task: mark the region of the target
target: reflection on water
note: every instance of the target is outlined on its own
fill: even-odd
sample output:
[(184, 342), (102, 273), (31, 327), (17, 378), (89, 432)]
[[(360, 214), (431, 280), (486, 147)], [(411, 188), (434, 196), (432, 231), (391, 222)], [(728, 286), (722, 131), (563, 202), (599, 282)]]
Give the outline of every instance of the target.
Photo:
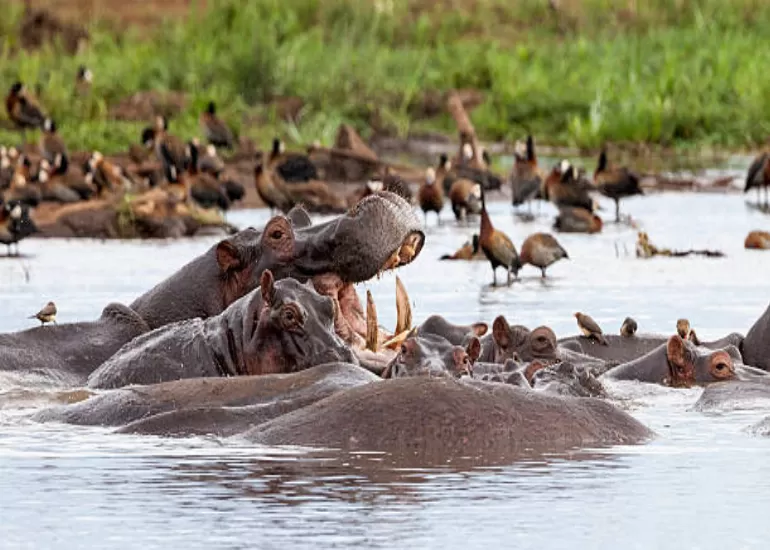
[[(701, 390), (675, 390), (617, 382), (609, 388), (619, 404), (659, 434), (649, 445), (588, 450), (481, 467), (469, 459), (430, 469), (395, 468), (380, 454), (342, 456), (319, 451), (256, 447), (236, 439), (192, 438), (180, 440), (112, 434), (106, 429), (33, 424), (18, 407), (35, 407), (80, 396), (56, 393), (31, 395), (0, 385), (0, 548), (461, 548), (669, 548), (764, 547), (770, 533), (763, 514), (770, 502), (770, 442), (742, 431), (767, 414), (765, 410), (706, 416), (689, 410)], [(487, 263), (439, 263), (437, 257), (458, 247), (476, 229), (430, 225), (422, 257), (399, 273), (411, 295), (417, 320), (438, 311), (457, 322), (490, 321), (500, 312), (525, 325), (549, 324), (560, 336), (576, 332), (572, 312), (584, 310), (613, 333), (627, 314), (636, 317), (641, 332), (672, 331), (676, 318), (687, 316), (702, 338), (718, 337), (731, 330), (745, 330), (765, 307), (770, 296), (770, 254), (741, 248), (747, 230), (768, 227), (770, 219), (745, 208), (742, 196), (666, 194), (637, 199), (622, 204), (658, 245), (673, 248), (721, 248), (726, 259), (634, 259), (635, 233), (626, 226), (608, 225), (602, 235), (559, 235), (571, 258), (552, 267), (545, 283), (537, 270), (526, 267), (513, 287), (490, 288), (491, 271)], [(165, 244), (69, 241), (25, 241), (23, 260), (0, 261), (0, 331), (36, 326), (28, 317), (51, 298), (59, 305), (60, 322), (95, 318), (108, 301), (128, 302), (215, 242), (213, 237)], [(491, 204), (493, 222), (519, 245), (528, 233), (548, 229), (554, 211), (547, 205), (533, 223), (517, 223), (507, 203)], [(394, 275), (361, 286), (373, 290), (382, 324), (395, 323)], [(232, 212), (232, 221), (240, 225), (264, 223), (267, 211)]]

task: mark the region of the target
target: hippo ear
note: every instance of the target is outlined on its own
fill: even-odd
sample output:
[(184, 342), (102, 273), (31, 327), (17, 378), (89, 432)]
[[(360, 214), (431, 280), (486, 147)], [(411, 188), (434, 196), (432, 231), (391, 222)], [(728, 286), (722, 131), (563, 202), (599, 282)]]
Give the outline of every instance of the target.
[(312, 223), (309, 215), (305, 209), (300, 205), (295, 205), (286, 215), (287, 217), (295, 228), (302, 228), (309, 227)]
[(493, 321), (493, 332), (492, 332), (494, 341), (502, 348), (507, 348), (510, 344), (510, 326), (504, 316), (500, 315)]
[(478, 322), (471, 325), (471, 329), (474, 334), (479, 337), (484, 336), (488, 331), (488, 327), (487, 323), (482, 322)]
[(681, 367), (685, 367), (686, 359), (685, 352), (686, 352), (684, 340), (678, 335), (673, 335), (668, 339), (666, 347), (666, 352), (668, 360), (671, 364)]
[(275, 290), (274, 285), (274, 276), (270, 270), (265, 270), (262, 274), (260, 281), (260, 286), (263, 302), (267, 304), (273, 304)]
[(475, 336), (471, 338), (466, 347), (466, 351), (472, 364), (479, 358), (481, 351), (481, 347), (480, 340)]
[(226, 273), (240, 269), (242, 266), (242, 262), (240, 254), (235, 245), (230, 240), (223, 240), (216, 246), (216, 254), (217, 262), (220, 267), (221, 271)]

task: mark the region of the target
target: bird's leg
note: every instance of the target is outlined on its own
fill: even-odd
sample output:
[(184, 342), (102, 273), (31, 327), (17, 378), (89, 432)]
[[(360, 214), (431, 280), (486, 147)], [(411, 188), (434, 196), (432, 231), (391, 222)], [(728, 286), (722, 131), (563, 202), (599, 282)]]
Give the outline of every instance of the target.
[(507, 271), (507, 284), (509, 287), (512, 283), (511, 274), (512, 273), (511, 266), (508, 266)]
[(442, 222), (440, 214), (440, 212), (437, 212), (437, 226), (442, 226)]
[(546, 270), (545, 268), (541, 268), (541, 278), (545, 279), (546, 277)]
[(616, 223), (619, 223), (620, 221), (619, 199), (615, 199), (616, 213)]
[(496, 277), (496, 268), (493, 267), (493, 286), (497, 286)]
[(424, 211), (424, 225), (427, 229), (427, 211)]

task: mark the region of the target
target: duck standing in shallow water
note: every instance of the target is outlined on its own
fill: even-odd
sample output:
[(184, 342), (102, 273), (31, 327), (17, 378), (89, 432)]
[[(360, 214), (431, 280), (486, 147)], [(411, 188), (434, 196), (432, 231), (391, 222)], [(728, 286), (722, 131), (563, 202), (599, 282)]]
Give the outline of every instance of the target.
[(644, 194), (640, 186), (640, 177), (625, 167), (609, 168), (606, 149), (602, 149), (600, 153), (596, 169), (594, 173), (594, 184), (598, 191), (603, 195), (614, 200), (616, 213), (616, 222), (620, 222), (620, 212), (619, 205), (622, 198)]
[(765, 193), (765, 198), (763, 203), (764, 207), (768, 207), (768, 193), (767, 189), (770, 184), (770, 154), (764, 152), (755, 158), (749, 168), (745, 182), (744, 194), (752, 188), (757, 188), (757, 202), (759, 205), (760, 199), (760, 188), (764, 189)]
[(542, 278), (546, 278), (546, 271), (547, 267), (560, 260), (569, 258), (567, 251), (560, 245), (553, 235), (546, 233), (536, 233), (529, 236), (522, 245), (520, 257), (520, 261), (522, 265), (530, 264), (536, 267), (540, 268)]
[(543, 182), (542, 176), (539, 170), (535, 152), (533, 139), (530, 134), (527, 138), (524, 150), (520, 150), (520, 142), (517, 142), (517, 149), (514, 154), (515, 159), (510, 178), (512, 194), (512, 203), (515, 208), (526, 202), (531, 210), (531, 200), (534, 199), (540, 190)]
[(483, 253), (479, 254), (480, 250), (479, 243), (479, 234), (473, 234), (471, 241), (467, 241), (454, 253), (450, 255), (446, 254), (440, 257), (440, 260), (472, 260), (479, 259), (479, 256), (483, 257)]
[(425, 175), (425, 180), (420, 187), (418, 194), (418, 199), (420, 207), (424, 214), (426, 227), (427, 225), (427, 216), (428, 212), (435, 212), (437, 216), (437, 225), (441, 225), (440, 214), (444, 204), (444, 196), (442, 183), (437, 181), (435, 169), (431, 168), (427, 168)]
[(496, 269), (503, 266), (507, 272), (507, 284), (510, 285), (512, 281), (511, 274), (515, 277), (522, 266), (518, 253), (510, 238), (504, 233), (494, 228), (486, 208), (485, 195), (482, 189), (481, 196), (481, 220), (479, 238), (479, 245), (492, 266), (493, 272), (493, 285), (497, 286), (496, 277)]

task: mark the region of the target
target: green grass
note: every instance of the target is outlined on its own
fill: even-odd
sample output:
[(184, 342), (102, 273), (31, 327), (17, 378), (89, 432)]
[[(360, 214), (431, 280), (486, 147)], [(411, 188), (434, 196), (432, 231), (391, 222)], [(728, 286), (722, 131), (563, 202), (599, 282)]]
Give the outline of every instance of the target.
[[(469, 87), (484, 91), (488, 100), (471, 113), (479, 135), (490, 140), (515, 139), (530, 131), (543, 143), (595, 148), (607, 141), (689, 149), (704, 147), (735, 149), (763, 144), (769, 135), (770, 57), (765, 31), (770, 27), (770, 6), (759, 0), (641, 0), (636, 2), (600, 0), (562, 0), (558, 15), (549, 10), (546, 0), (507, 0), (260, 0), (253, 2), (210, 0), (208, 12), (193, 14), (187, 22), (165, 22), (150, 39), (128, 30), (117, 37), (99, 22), (91, 26), (92, 41), (87, 51), (70, 58), (56, 49), (10, 55), (20, 11), (15, 3), (0, 28), (4, 54), (0, 55), (0, 81), (9, 85), (18, 78), (43, 90), (41, 99), (56, 119), (70, 147), (120, 151), (137, 138), (143, 124), (108, 120), (108, 106), (138, 90), (180, 90), (190, 94), (187, 110), (172, 121), (172, 131), (186, 138), (198, 134), (197, 116), (210, 98), (219, 102), (221, 113), (236, 130), (265, 144), (276, 132), (299, 144), (318, 139), (329, 144), (340, 121), (352, 123), (366, 136), (376, 131), (402, 136), (417, 131), (455, 132), (450, 117), (418, 118), (413, 113), (423, 91)], [(268, 102), (276, 96), (300, 96), (307, 102), (297, 126), (279, 121)], [(86, 63), (96, 75), (92, 98), (73, 100), (72, 84), (78, 64)], [(0, 129), (0, 143), (18, 142), (18, 133)], [(259, 120), (258, 124), (244, 125), (243, 120)]]

